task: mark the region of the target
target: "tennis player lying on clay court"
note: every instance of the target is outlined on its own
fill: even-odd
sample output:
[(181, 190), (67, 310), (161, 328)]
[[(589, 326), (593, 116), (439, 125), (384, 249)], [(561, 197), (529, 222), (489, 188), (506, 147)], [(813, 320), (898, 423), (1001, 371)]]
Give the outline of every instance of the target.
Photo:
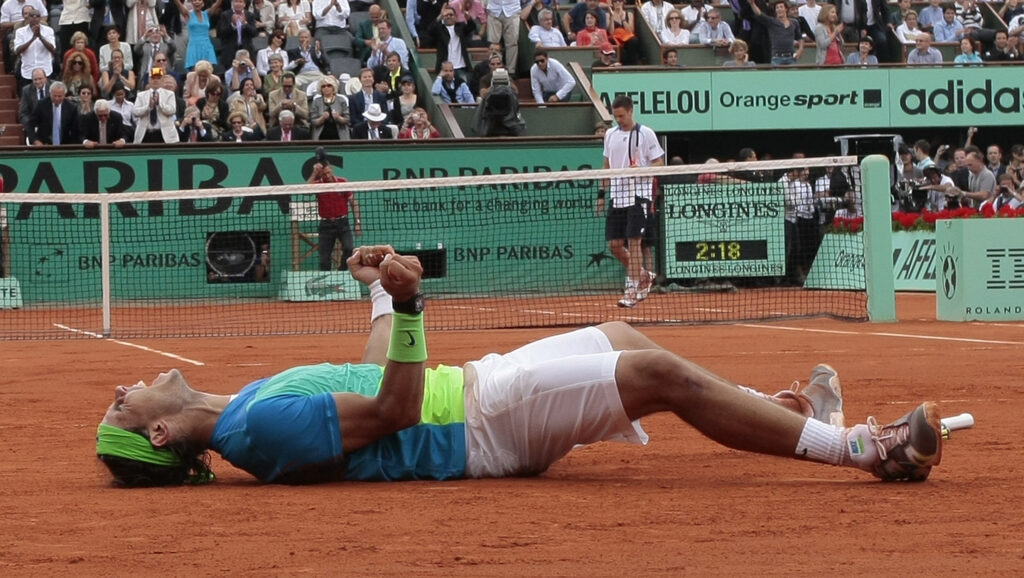
[(816, 366), (807, 385), (770, 396), (736, 385), (662, 348), (624, 323), (607, 323), (536, 341), (505, 355), (490, 354), (461, 368), (441, 366), (428, 370), (420, 287), (422, 268), (416, 257), (397, 255), (389, 245), (359, 248), (348, 261), (351, 275), (370, 287), (373, 308), (370, 333), (361, 364), (299, 366), (247, 385), (235, 396), (212, 395), (192, 389), (177, 369), (160, 375), (149, 385), (119, 386), (97, 432), (97, 453), (121, 487), (210, 482), (208, 449), (265, 482), (302, 483), (341, 480), (412, 480), (538, 475), (577, 445), (612, 439), (642, 444), (648, 441), (638, 419), (657, 412), (672, 412), (717, 443), (736, 449), (862, 469), (884, 480), (924, 480), (941, 457), (940, 427), (936, 404), (925, 403), (891, 425), (881, 426), (873, 420), (845, 429), (841, 424), (842, 399), (838, 377), (829, 365)]

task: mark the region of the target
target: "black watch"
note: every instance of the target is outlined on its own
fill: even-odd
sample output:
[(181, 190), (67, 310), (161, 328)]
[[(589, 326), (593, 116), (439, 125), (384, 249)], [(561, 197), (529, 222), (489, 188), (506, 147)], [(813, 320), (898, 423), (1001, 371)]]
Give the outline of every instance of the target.
[(392, 300), (393, 309), (395, 313), (399, 313), (413, 315), (419, 314), (423, 312), (425, 305), (425, 297), (422, 291), (418, 291), (416, 294), (407, 300), (401, 301)]

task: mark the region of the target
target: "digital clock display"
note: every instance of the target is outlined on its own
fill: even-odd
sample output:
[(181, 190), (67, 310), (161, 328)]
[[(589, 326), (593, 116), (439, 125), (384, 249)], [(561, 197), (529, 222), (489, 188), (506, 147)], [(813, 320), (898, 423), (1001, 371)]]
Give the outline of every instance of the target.
[(755, 260), (768, 260), (767, 240), (734, 240), (712, 241), (687, 241), (675, 243), (676, 262), (721, 262)]

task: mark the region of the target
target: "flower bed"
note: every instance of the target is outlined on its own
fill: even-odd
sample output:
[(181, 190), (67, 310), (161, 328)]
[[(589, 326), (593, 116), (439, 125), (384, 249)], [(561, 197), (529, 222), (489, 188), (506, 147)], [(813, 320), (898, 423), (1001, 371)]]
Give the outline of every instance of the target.
[[(1005, 206), (1001, 208), (997, 213), (990, 204), (986, 204), (980, 212), (976, 209), (968, 208), (953, 209), (934, 212), (925, 210), (920, 213), (892, 212), (892, 231), (935, 231), (935, 221), (942, 219), (988, 218), (1019, 218), (1024, 217), (1024, 205), (1015, 209)], [(864, 216), (852, 218), (835, 217), (829, 232), (851, 234), (858, 233), (863, 230)]]

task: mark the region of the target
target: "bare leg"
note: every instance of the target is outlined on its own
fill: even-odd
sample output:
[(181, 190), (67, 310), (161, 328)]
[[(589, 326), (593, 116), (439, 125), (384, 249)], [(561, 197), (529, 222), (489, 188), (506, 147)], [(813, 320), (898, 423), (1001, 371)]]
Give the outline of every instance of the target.
[(735, 449), (773, 455), (793, 457), (807, 418), (744, 392), (728, 381), (695, 364), (668, 352), (655, 350), (651, 351), (626, 351), (621, 355), (616, 371), (616, 379), (623, 406), (629, 418), (635, 420), (647, 415), (663, 411), (671, 411), (714, 441)]
[(630, 253), (626, 248), (624, 242), (620, 239), (608, 241), (608, 246), (611, 253), (626, 269), (628, 274), (630, 259)]
[[(607, 336), (614, 350), (621, 351), (648, 350), (664, 350), (661, 346), (625, 322), (607, 322), (596, 327)], [(804, 402), (796, 396), (776, 397), (761, 393), (749, 388), (741, 389), (749, 395), (765, 399), (801, 415), (806, 415), (806, 407)], [(739, 387), (724, 380), (720, 380), (735, 387)]]
[(642, 245), (642, 238), (631, 238), (629, 241), (628, 252), (629, 250), (629, 261), (627, 267), (627, 274), (630, 279), (634, 281), (639, 282), (641, 275), (641, 269), (643, 260)]

